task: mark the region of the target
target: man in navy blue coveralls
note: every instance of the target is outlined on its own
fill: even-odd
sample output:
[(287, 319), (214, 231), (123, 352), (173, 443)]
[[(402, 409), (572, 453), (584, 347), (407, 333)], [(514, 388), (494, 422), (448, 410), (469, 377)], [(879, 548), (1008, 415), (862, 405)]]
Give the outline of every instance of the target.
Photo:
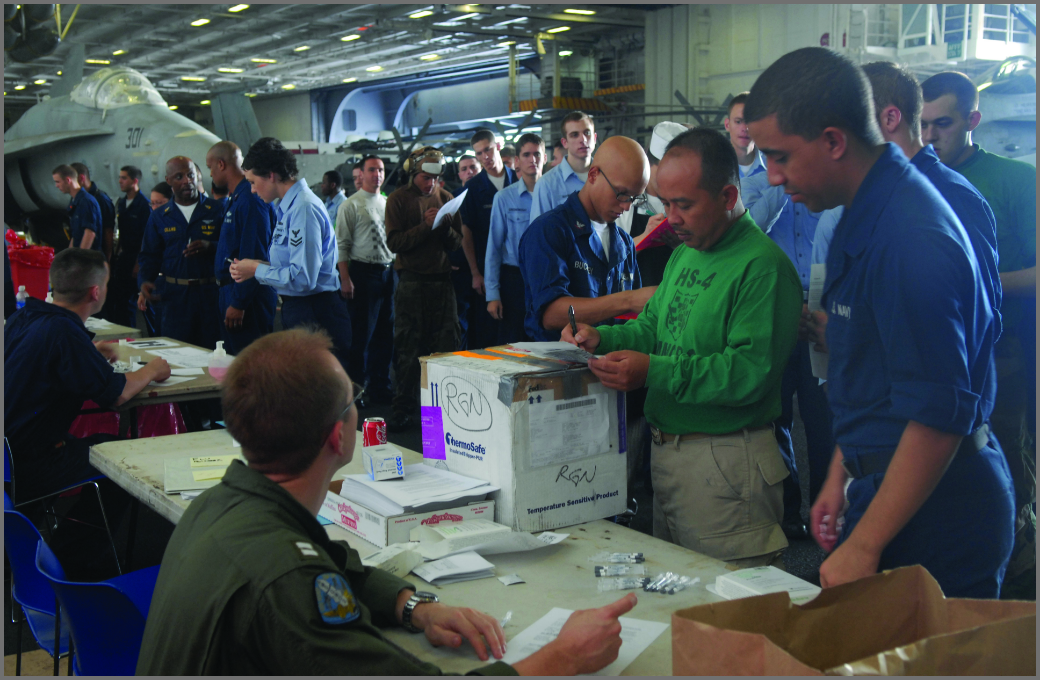
[(222, 339), (229, 354), (236, 355), (252, 342), (263, 335), (272, 332), (277, 299), (277, 295), (273, 288), (261, 285), (254, 277), (236, 284), (229, 273), (230, 261), (247, 258), (268, 261), (273, 224), (276, 220), (273, 208), (252, 191), (241, 167), (243, 156), (238, 146), (229, 141), (222, 141), (213, 146), (207, 154), (206, 161), (214, 185), (227, 186), (230, 193), (216, 251), (215, 272), (219, 286), (219, 309)]
[(72, 200), (68, 208), (70, 224), (70, 247), (80, 247), (102, 251), (102, 221), (99, 203), (79, 183), (75, 169), (67, 165), (61, 165), (54, 169), (52, 176), (56, 187), (60, 192), (70, 196)]
[(166, 179), (175, 194), (173, 200), (153, 212), (146, 226), (139, 262), (138, 284), (141, 292), (138, 298), (138, 309), (145, 311), (148, 302), (154, 299), (155, 280), (160, 272), (166, 277), (162, 298), (162, 330), (167, 337), (212, 350), (219, 337), (218, 287), (214, 274), (214, 257), (227, 199), (216, 200), (199, 195), (196, 183), (197, 179), (193, 161), (185, 157), (174, 157), (166, 163)]
[[(515, 171), (504, 165), (494, 133), (486, 129), (480, 129), (471, 137), (471, 145), (484, 170), (466, 182), (464, 189), (468, 192), (459, 211), (463, 225), (463, 248), (449, 258), (460, 268), (452, 273), (462, 334), (461, 349), (481, 349), (497, 343), (499, 322), (488, 314), (484, 278), (484, 269), (494, 196), (501, 190), (518, 180)], [(464, 259), (457, 261), (460, 252)]]
[(558, 341), (563, 327), (569, 323), (568, 307), (573, 306), (577, 322), (593, 325), (613, 323), (616, 316), (640, 313), (657, 287), (642, 287), (632, 237), (617, 227), (615, 221), (645, 189), (649, 179), (649, 162), (641, 147), (628, 137), (614, 136), (603, 143), (590, 168), (588, 179), (580, 191), (574, 193), (561, 205), (536, 217), (520, 240), (519, 265), (524, 278), (526, 311), (525, 331), (535, 341)]
[(828, 477), (811, 512), (811, 531), (822, 548), (833, 552), (820, 568), (821, 586), (830, 587), (903, 565), (921, 564), (934, 576), (948, 597), (997, 597), (1010, 554), (1013, 528), (1013, 496), (1006, 462), (986, 423), (996, 395), (992, 351), (998, 330), (981, 270), (964, 227), (939, 193), (894, 144), (882, 144), (866, 75), (849, 59), (823, 48), (802, 48), (780, 58), (756, 80), (744, 110), (754, 139), (767, 158), (771, 184), (783, 184), (791, 197), (815, 211), (845, 205), (828, 254), (822, 313), (816, 313), (811, 336), (829, 345), (829, 399), (833, 411), (836, 446)]

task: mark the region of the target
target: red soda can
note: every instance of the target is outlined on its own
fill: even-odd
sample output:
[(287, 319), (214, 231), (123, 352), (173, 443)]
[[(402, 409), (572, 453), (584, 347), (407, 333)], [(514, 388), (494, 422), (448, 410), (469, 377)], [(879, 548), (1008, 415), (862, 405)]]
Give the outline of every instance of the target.
[(365, 418), (363, 426), (363, 447), (382, 445), (387, 443), (387, 430), (385, 420), (380, 417)]

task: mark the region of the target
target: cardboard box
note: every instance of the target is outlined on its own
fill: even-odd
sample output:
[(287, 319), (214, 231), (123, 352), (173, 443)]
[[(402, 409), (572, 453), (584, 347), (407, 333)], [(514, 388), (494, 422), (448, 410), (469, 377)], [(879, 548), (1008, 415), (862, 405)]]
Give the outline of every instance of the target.
[(425, 525), (435, 525), (440, 522), (455, 522), (478, 518), (490, 518), (494, 517), (495, 502), (491, 500), (483, 501), (449, 509), (430, 512), (415, 512), (392, 516), (384, 516), (360, 504), (339, 495), (343, 480), (334, 480), (331, 485), (319, 514), (357, 536), (382, 548), (395, 543), (408, 543), (411, 529)]
[(813, 601), (801, 606), (791, 604), (786, 592), (694, 607), (675, 612), (672, 617), (673, 675), (1036, 675), (1036, 602), (946, 599), (932, 576), (922, 566), (899, 568), (824, 591)]
[(391, 444), (383, 444), (374, 446), (362, 447), (362, 453), (364, 468), (372, 481), (380, 481), (404, 477), (404, 464), (401, 451)]
[(517, 531), (543, 531), (618, 515), (626, 510), (627, 479), (624, 395), (602, 386), (584, 363), (542, 358), (507, 346), (421, 358), (421, 395), (424, 462), (464, 475), (481, 479), (501, 488), (491, 496), (496, 502), (495, 520)]

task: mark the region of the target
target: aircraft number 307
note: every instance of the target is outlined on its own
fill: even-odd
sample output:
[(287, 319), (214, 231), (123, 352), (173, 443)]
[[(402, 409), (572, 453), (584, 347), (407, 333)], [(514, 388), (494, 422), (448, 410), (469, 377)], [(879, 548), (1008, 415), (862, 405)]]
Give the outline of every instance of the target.
[(127, 128), (128, 137), (126, 147), (128, 149), (140, 147), (141, 140), (143, 133), (143, 128), (139, 127)]

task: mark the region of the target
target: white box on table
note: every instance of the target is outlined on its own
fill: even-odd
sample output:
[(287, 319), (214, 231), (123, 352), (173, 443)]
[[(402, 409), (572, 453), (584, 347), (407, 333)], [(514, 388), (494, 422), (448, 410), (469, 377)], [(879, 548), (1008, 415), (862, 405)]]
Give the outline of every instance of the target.
[(401, 451), (391, 444), (381, 444), (381, 445), (362, 447), (362, 453), (364, 468), (370, 479), (374, 481), (380, 481), (404, 477), (404, 463)]
[(626, 510), (627, 475), (624, 395), (603, 386), (585, 364), (544, 358), (508, 346), (421, 357), (421, 396), (424, 463), (486, 481), (501, 488), (490, 496), (496, 503), (495, 521), (519, 531), (541, 531), (579, 524), (619, 514)]

